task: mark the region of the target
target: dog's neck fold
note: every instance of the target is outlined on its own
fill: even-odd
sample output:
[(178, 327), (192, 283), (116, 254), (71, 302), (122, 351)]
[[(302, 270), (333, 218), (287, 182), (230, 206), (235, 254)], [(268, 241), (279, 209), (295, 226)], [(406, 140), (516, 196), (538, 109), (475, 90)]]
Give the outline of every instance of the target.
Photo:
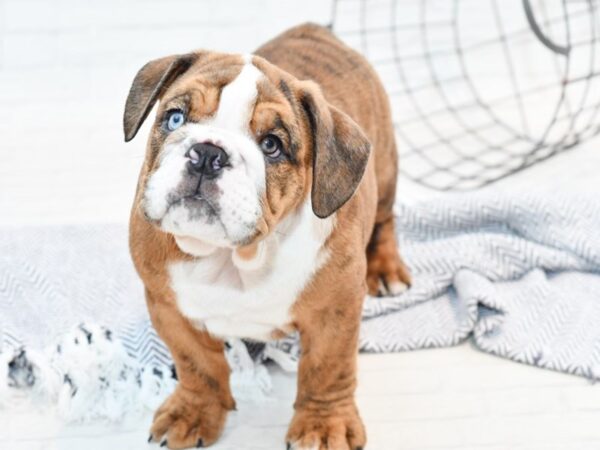
[[(274, 230), (269, 231), (265, 222), (259, 228), (258, 237), (249, 244), (233, 248), (224, 248), (208, 243), (196, 238), (185, 236), (175, 236), (175, 240), (180, 250), (189, 255), (201, 259), (214, 257), (220, 259), (224, 257), (229, 261), (242, 289), (250, 288), (270, 272), (273, 263), (277, 258), (279, 249), (284, 243), (289, 235), (294, 234), (294, 230), (310, 217), (309, 222), (313, 223), (312, 232), (322, 236), (323, 242), (331, 231), (333, 220), (321, 220), (313, 216), (310, 201), (297, 211), (293, 213), (277, 225)], [(222, 252), (227, 252), (229, 256), (225, 256)]]

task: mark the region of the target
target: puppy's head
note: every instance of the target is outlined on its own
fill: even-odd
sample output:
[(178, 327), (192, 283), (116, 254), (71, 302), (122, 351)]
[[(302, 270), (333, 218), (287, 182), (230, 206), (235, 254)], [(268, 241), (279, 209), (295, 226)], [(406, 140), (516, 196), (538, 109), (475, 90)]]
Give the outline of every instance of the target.
[(238, 247), (249, 245), (270, 233), (282, 219), (300, 207), (310, 197), (314, 214), (321, 218), (329, 217), (349, 199), (359, 184), (368, 160), (370, 145), (358, 126), (345, 114), (327, 103), (317, 85), (309, 81), (301, 81), (259, 57), (201, 52), (172, 56), (149, 62), (136, 75), (126, 103), (124, 118), (125, 141), (133, 138), (156, 102), (160, 100), (150, 137), (140, 185), (140, 205), (146, 218), (175, 237), (182, 248), (193, 241), (195, 248)]

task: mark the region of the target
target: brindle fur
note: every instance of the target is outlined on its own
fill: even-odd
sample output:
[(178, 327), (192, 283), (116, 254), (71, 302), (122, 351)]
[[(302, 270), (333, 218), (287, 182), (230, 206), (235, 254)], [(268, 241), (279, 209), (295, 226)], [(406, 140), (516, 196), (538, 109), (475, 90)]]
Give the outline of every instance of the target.
[[(354, 401), (358, 337), (363, 298), (368, 292), (376, 293), (379, 280), (410, 282), (408, 273), (397, 252), (392, 212), (396, 188), (397, 157), (388, 101), (379, 79), (364, 58), (340, 42), (327, 29), (311, 24), (293, 28), (258, 49), (252, 61), (268, 78), (258, 84), (259, 97), (249, 126), (257, 139), (274, 128), (290, 153), (286, 161), (267, 165), (267, 189), (263, 203), (263, 221), (247, 248), (251, 247), (312, 195), (316, 215), (326, 216), (335, 210), (335, 228), (325, 244), (331, 256), (296, 300), (291, 312), (292, 321), (284, 331), (299, 330), (302, 345), (295, 413), (286, 438), (295, 445), (334, 449), (358, 449), (366, 444), (365, 431)], [(223, 342), (196, 328), (178, 311), (167, 268), (171, 262), (192, 258), (179, 250), (173, 238), (147, 221), (141, 209), (144, 185), (156, 167), (157, 155), (165, 138), (159, 125), (162, 112), (174, 106), (187, 108), (189, 120), (202, 120), (217, 111), (220, 89), (238, 75), (243, 63), (239, 56), (199, 52), (167, 58), (146, 65), (134, 81), (124, 120), (126, 139), (132, 139), (155, 100), (160, 98), (156, 126), (152, 129), (131, 215), (130, 244), (133, 261), (145, 285), (147, 302), (154, 327), (171, 350), (179, 379), (177, 389), (155, 413), (151, 439), (166, 438), (169, 449), (212, 444), (221, 433), (227, 412), (236, 407), (229, 388), (229, 369), (223, 353)], [(281, 336), (281, 330), (273, 330), (273, 337)]]

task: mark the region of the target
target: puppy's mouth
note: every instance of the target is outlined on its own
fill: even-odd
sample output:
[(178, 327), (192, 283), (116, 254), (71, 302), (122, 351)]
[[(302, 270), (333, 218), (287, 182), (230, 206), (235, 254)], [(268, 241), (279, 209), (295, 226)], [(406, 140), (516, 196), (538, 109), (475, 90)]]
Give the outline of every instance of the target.
[(194, 215), (199, 216), (203, 214), (208, 217), (215, 218), (219, 218), (219, 208), (216, 207), (213, 202), (199, 192), (195, 192), (197, 193), (180, 196), (172, 195), (168, 196), (166, 209), (161, 217), (152, 217), (148, 212), (146, 207), (141, 208), (143, 214), (146, 221), (159, 227), (160, 225), (173, 209), (179, 206), (183, 206)]
[(212, 201), (198, 191), (198, 192), (180, 197), (169, 199), (165, 213), (160, 220), (160, 222), (165, 219), (174, 208), (182, 206), (187, 210), (190, 219), (199, 223), (203, 223), (203, 222), (212, 224), (215, 222), (219, 224), (227, 237), (227, 230), (220, 217), (220, 208)]
[(187, 210), (190, 215), (189, 217), (197, 220), (203, 218), (212, 220), (213, 219), (219, 219), (220, 208), (212, 201), (200, 192), (198, 191), (192, 194), (181, 195), (170, 195), (167, 200), (167, 206), (162, 218), (159, 219), (159, 222), (169, 215), (169, 214), (174, 208), (182, 206)]
[(198, 190), (196, 193), (178, 198), (173, 200), (169, 202), (165, 215), (166, 216), (173, 207), (177, 206), (182, 204), (187, 207), (193, 207), (204, 208), (208, 209), (210, 215), (218, 216), (218, 210), (209, 199), (202, 195)]
[[(162, 218), (154, 222), (161, 230), (163, 222), (168, 216), (171, 211), (178, 207), (183, 207), (187, 211), (190, 222), (197, 224), (197, 232), (190, 233), (180, 232), (169, 229), (163, 229), (175, 237), (178, 243), (183, 242), (179, 247), (183, 250), (190, 246), (195, 249), (207, 247), (220, 248), (238, 248), (247, 246), (261, 240), (268, 232), (268, 227), (262, 218), (253, 227), (247, 226), (243, 238), (238, 231), (235, 239), (222, 219), (220, 206), (202, 194), (196, 193), (176, 198), (169, 199), (167, 208)], [(207, 224), (218, 226), (224, 235), (216, 242), (202, 238), (202, 226)], [(195, 251), (191, 254), (204, 253), (204, 249), (199, 252)]]

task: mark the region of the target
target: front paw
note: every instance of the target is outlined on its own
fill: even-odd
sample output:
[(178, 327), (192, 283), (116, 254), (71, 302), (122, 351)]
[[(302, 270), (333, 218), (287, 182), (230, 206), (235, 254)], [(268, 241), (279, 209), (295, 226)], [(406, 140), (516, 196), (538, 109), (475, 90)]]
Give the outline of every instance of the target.
[(155, 413), (149, 441), (161, 442), (161, 446), (165, 446), (170, 449), (194, 448), (207, 446), (215, 442), (221, 433), (226, 419), (227, 410), (218, 397), (209, 393), (199, 393), (188, 390), (179, 385), (173, 394), (169, 396)]
[(347, 406), (337, 406), (332, 409), (297, 409), (288, 431), (286, 439), (288, 449), (301, 450), (307, 449), (316, 450), (355, 450), (362, 449), (366, 443), (366, 436), (364, 427), (355, 405), (351, 404)]

